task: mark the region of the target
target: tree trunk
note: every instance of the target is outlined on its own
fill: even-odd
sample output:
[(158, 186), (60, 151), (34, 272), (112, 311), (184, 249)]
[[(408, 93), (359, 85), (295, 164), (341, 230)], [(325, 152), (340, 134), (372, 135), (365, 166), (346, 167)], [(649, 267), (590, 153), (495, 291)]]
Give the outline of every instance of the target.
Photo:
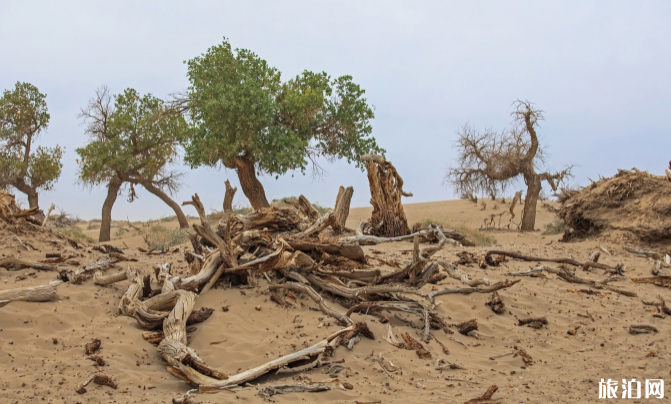
[(353, 187), (346, 187), (340, 186), (334, 210), (335, 219), (332, 227), (336, 233), (340, 233), (345, 229), (347, 218), (348, 218), (351, 200), (353, 193)]
[(525, 198), (523, 215), (521, 221), (521, 231), (534, 231), (535, 229), (536, 208), (541, 188), (541, 182), (537, 175), (525, 176), (525, 181), (527, 184), (527, 190)]
[(410, 231), (401, 201), (401, 196), (413, 196), (403, 191), (403, 181), (392, 164), (379, 155), (365, 155), (360, 158), (365, 164), (369, 182), (373, 211), (369, 222), (371, 229), (371, 234), (383, 237), (395, 237), (410, 234)]
[(117, 177), (113, 177), (108, 185), (108, 192), (102, 208), (102, 213), (101, 226), (99, 236), (99, 242), (110, 241), (111, 217), (112, 207), (115, 202), (122, 184), (123, 182)]
[(257, 178), (255, 168), (254, 162), (247, 154), (243, 157), (239, 157), (235, 158), (235, 164), (241, 187), (243, 192), (250, 202), (253, 209), (257, 210), (268, 207), (270, 206), (267, 200), (263, 186)]
[(172, 208), (176, 215), (180, 228), (188, 228), (189, 224), (186, 217), (183, 212), (180, 206), (173, 200), (164, 192), (159, 188), (155, 186), (149, 181), (143, 181), (139, 183), (148, 191), (161, 199), (165, 203)]
[(37, 191), (31, 187), (21, 179), (21, 180), (12, 185), (27, 196), (29, 205), (29, 209), (30, 208), (40, 207), (38, 201), (39, 197)]
[(224, 212), (230, 212), (233, 210), (232, 206), (232, 202), (237, 189), (236, 187), (231, 187), (230, 183), (227, 179), (225, 182), (225, 188), (226, 188), (224, 201), (223, 204), (223, 208)]

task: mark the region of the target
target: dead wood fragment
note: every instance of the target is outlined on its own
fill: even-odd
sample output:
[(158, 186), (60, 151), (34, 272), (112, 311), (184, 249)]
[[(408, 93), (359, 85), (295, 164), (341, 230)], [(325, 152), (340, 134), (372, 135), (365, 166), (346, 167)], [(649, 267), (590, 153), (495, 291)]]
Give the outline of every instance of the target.
[(491, 296), (489, 301), (485, 303), (485, 305), (490, 306), (493, 312), (494, 312), (498, 314), (502, 314), (505, 310), (505, 305), (502, 299), (499, 295), (498, 292), (494, 291)]
[(492, 385), (487, 389), (485, 393), (478, 397), (469, 400), (464, 402), (464, 404), (471, 404), (488, 403), (497, 402), (501, 400), (499, 399), (493, 399), (491, 398), (494, 393), (499, 389), (496, 385)]
[(92, 342), (85, 344), (85, 351), (87, 355), (91, 355), (99, 350), (101, 346), (101, 340), (97, 339), (93, 339)]
[(127, 278), (127, 271), (122, 271), (112, 274), (105, 276), (102, 271), (96, 271), (93, 278), (93, 282), (94, 284), (103, 286), (111, 284), (128, 279)]
[(105, 360), (101, 357), (98, 355), (91, 355), (93, 356), (89, 356), (87, 359), (94, 361), (98, 366), (105, 366), (106, 364)]
[(631, 325), (629, 328), (629, 333), (633, 335), (640, 334), (654, 333), (658, 333), (659, 332), (657, 328), (653, 326), (649, 325)]
[(613, 274), (623, 275), (624, 271), (624, 265), (618, 265), (614, 267), (604, 264), (592, 261), (587, 261), (583, 263), (570, 258), (548, 258), (528, 256), (519, 253), (506, 251), (492, 250), (485, 253), (485, 259), (488, 264), (492, 265), (490, 260), (492, 255), (501, 255), (526, 261), (549, 262), (562, 263), (580, 267), (587, 269), (591, 267), (602, 269)]
[(444, 260), (437, 260), (437, 263), (445, 269), (448, 273), (451, 278), (459, 280), (463, 283), (469, 286), (475, 287), (481, 285), (490, 285), (489, 279), (485, 278), (472, 280), (468, 278), (465, 274), (459, 275), (456, 272), (456, 267), (452, 264)]
[(259, 389), (258, 395), (262, 397), (268, 401), (273, 401), (272, 398), (273, 395), (294, 393), (315, 392), (319, 392), (331, 390), (330, 387), (323, 383), (318, 383), (316, 384), (303, 384), (287, 385), (267, 386)]
[(331, 226), (336, 233), (340, 233), (345, 230), (345, 226), (347, 218), (348, 218), (351, 200), (353, 193), (353, 187), (346, 187), (340, 186), (338, 194), (336, 200), (334, 212), (334, 217), (333, 222)]
[(538, 329), (542, 328), (543, 325), (547, 325), (548, 323), (547, 319), (544, 317), (532, 317), (528, 318), (518, 319), (518, 326), (522, 326), (526, 325), (531, 328)]
[(225, 195), (223, 203), (223, 209), (224, 213), (232, 212), (233, 208), (232, 205), (233, 207), (232, 201), (233, 203), (234, 196), (237, 190), (237, 187), (232, 187), (228, 179), (225, 182)]
[(463, 335), (468, 335), (469, 332), (473, 331), (478, 329), (478, 323), (476, 318), (469, 320), (455, 325), (457, 328), (458, 332), (462, 334)]
[(102, 385), (112, 387), (113, 389), (117, 389), (118, 385), (112, 378), (106, 375), (99, 374), (95, 374), (93, 378), (93, 382), (99, 385)]
[(29, 261), (21, 259), (11, 257), (7, 257), (0, 260), (0, 267), (4, 267), (8, 270), (16, 270), (24, 268), (33, 268), (39, 270), (48, 271), (52, 271), (56, 270), (56, 266), (44, 263)]
[(302, 251), (307, 253), (315, 251), (316, 252), (324, 252), (331, 254), (339, 255), (365, 264), (365, 255), (362, 248), (357, 244), (335, 243), (329, 243), (329, 244), (304, 240), (294, 240), (290, 239), (285, 241), (291, 248)]
[(117, 247), (107, 244), (101, 244), (92, 247), (93, 250), (99, 251), (105, 254), (108, 254), (114, 252), (114, 253), (123, 254), (123, 251)]
[(576, 335), (578, 330), (581, 326), (582, 325), (577, 325), (567, 331), (567, 334), (572, 335)]
[(143, 281), (137, 269), (128, 269), (126, 277), (131, 282), (127, 290), (121, 300), (118, 307), (118, 313), (123, 314), (131, 317), (135, 311), (135, 307), (142, 292), (143, 285)]
[(325, 339), (316, 344), (304, 349), (271, 361), (259, 366), (230, 377), (226, 380), (217, 380), (197, 372), (193, 369), (180, 363), (175, 363), (176, 369), (191, 382), (198, 385), (200, 393), (213, 392), (243, 384), (253, 380), (274, 370), (284, 367), (291, 367), (296, 364), (304, 364), (315, 360), (331, 346), (336, 343), (339, 344), (342, 336), (358, 328), (357, 323), (332, 334)]
[(405, 342), (405, 349), (410, 350), (414, 350), (420, 359), (431, 359), (432, 357), (431, 353), (424, 348), (424, 346), (407, 333), (400, 334)]
[(0, 308), (13, 301), (43, 302), (53, 300), (57, 294), (57, 287), (62, 282), (58, 280), (54, 280), (45, 285), (31, 286), (30, 287), (16, 288), (4, 290), (0, 290)]
[(476, 292), (479, 293), (490, 293), (502, 289), (510, 287), (521, 281), (519, 280), (511, 281), (507, 279), (506, 281), (500, 282), (490, 286), (481, 287), (451, 288), (430, 292), (428, 295), (430, 299), (434, 299), (435, 297), (440, 295), (457, 293), (462, 294), (468, 294)]
[(283, 284), (273, 285), (270, 286), (270, 290), (283, 289), (287, 289), (300, 292), (304, 292), (306, 294), (317, 303), (322, 311), (329, 316), (334, 318), (342, 324), (348, 326), (354, 324), (350, 317), (349, 318), (350, 313), (344, 314), (339, 313), (327, 305), (323, 297), (319, 294), (310, 286), (295, 282), (287, 282)]
[(638, 283), (649, 283), (658, 286), (662, 287), (671, 288), (671, 276), (654, 276), (656, 277), (636, 278), (632, 278), (631, 281)]
[(520, 356), (526, 366), (531, 366), (534, 362), (532, 357), (523, 349), (519, 349), (515, 354), (514, 357)]
[(504, 357), (509, 356), (514, 354), (513, 350), (502, 354), (496, 355), (488, 358), (491, 360), (495, 360)]

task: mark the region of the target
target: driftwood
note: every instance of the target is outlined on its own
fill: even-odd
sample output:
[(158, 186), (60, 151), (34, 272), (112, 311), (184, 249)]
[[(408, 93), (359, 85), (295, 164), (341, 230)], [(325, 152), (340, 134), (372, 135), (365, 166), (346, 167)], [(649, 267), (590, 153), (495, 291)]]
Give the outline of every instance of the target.
[(224, 213), (232, 212), (233, 208), (232, 209), (232, 204), (234, 197), (235, 194), (237, 190), (237, 187), (232, 187), (230, 184), (229, 180), (225, 180), (225, 195), (223, 203), (223, 209)]
[(2, 290), (0, 290), (0, 307), (1, 307), (13, 301), (43, 302), (52, 300), (56, 297), (57, 291), (57, 286), (62, 282), (58, 280), (54, 280), (49, 283), (50, 284)]
[(629, 333), (633, 335), (640, 334), (654, 333), (658, 333), (659, 331), (656, 327), (649, 325), (631, 325), (629, 328)]
[(531, 318), (518, 319), (518, 326), (523, 326), (525, 325), (532, 328), (536, 329), (540, 329), (543, 325), (547, 325), (548, 323), (547, 319), (545, 317), (541, 317), (535, 318), (531, 317)]
[(504, 313), (505, 309), (505, 305), (502, 299), (499, 295), (497, 291), (494, 291), (491, 296), (489, 301), (485, 303), (485, 305), (490, 306), (493, 312), (500, 314)]
[(365, 165), (368, 177), (371, 195), (371, 202), (373, 209), (372, 215), (369, 221), (370, 234), (379, 236), (392, 237), (406, 235), (410, 233), (401, 200), (403, 196), (413, 196), (403, 191), (403, 181), (395, 167), (382, 156), (376, 155), (362, 155), (361, 160)]
[(497, 255), (509, 257), (526, 261), (562, 263), (580, 267), (587, 271), (591, 267), (604, 270), (613, 274), (623, 275), (624, 271), (624, 266), (618, 265), (614, 267), (593, 261), (580, 262), (570, 258), (548, 258), (528, 256), (519, 253), (506, 251), (492, 250), (485, 254), (485, 260), (488, 264), (493, 265), (492, 263), (496, 262), (492, 257), (493, 255)]
[(632, 278), (631, 281), (638, 283), (649, 283), (658, 286), (662, 287), (671, 288), (671, 276), (653, 276), (655, 277), (639, 278)]

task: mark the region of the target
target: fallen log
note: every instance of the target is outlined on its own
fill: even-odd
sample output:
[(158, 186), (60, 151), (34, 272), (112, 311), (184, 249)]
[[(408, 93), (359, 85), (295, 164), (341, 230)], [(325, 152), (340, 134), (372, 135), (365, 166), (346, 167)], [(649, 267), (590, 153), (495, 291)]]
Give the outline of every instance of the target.
[(143, 280), (137, 269), (128, 269), (126, 276), (131, 283), (121, 300), (118, 307), (118, 313), (123, 315), (132, 316), (135, 311), (135, 306), (142, 292), (143, 286)]
[(93, 278), (93, 282), (94, 284), (103, 286), (112, 284), (117, 282), (122, 281), (127, 279), (127, 271), (121, 271), (110, 275), (104, 276), (102, 271), (96, 271)]
[(13, 301), (43, 302), (53, 300), (57, 294), (57, 287), (62, 282), (58, 280), (54, 280), (49, 283), (50, 284), (42, 285), (10, 289), (4, 290), (0, 290), (0, 308)]

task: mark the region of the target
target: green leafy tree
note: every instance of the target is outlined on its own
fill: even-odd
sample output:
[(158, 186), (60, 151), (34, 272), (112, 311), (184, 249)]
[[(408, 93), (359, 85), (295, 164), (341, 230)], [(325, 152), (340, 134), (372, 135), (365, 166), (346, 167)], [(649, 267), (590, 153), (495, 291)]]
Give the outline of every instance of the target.
[(369, 121), (375, 117), (364, 96), (365, 91), (352, 81), (351, 75), (333, 79), (325, 73), (304, 72), (287, 81), (282, 81), (280, 72), (251, 51), (243, 49), (232, 50), (226, 38), (222, 44), (212, 47), (206, 53), (187, 62), (190, 84), (187, 97), (182, 100), (189, 112), (192, 125), (190, 141), (186, 149), (186, 161), (193, 167), (204, 165), (215, 166), (222, 164), (227, 168), (236, 170), (244, 193), (255, 209), (269, 206), (263, 187), (256, 174), (266, 173), (278, 176), (292, 170), (304, 172), (311, 162), (316, 173), (321, 169), (315, 160), (320, 156), (335, 159), (344, 158), (362, 168), (359, 155), (384, 152), (371, 136), (372, 128)]
[(38, 190), (51, 190), (56, 180), (60, 177), (62, 165), (61, 161), (63, 150), (58, 146), (51, 148), (40, 146), (33, 150), (34, 142), (41, 133), (47, 129), (50, 117), (45, 99), (46, 95), (41, 93), (33, 84), (17, 82), (13, 90), (5, 90), (0, 101), (0, 187), (5, 189), (12, 186), (27, 196), (30, 208), (39, 207), (39, 200)]
[(140, 96), (135, 89), (127, 89), (121, 94), (110, 96), (108, 88), (98, 90), (86, 109), (82, 110), (80, 116), (86, 124), (86, 132), (90, 138), (90, 143), (76, 151), (79, 156), (78, 163), (80, 167), (79, 178), (82, 183), (89, 186), (96, 186), (106, 184), (108, 191), (102, 210), (102, 221), (100, 230), (99, 241), (106, 241), (110, 240), (111, 210), (119, 194), (128, 184), (128, 199), (131, 203), (136, 197), (135, 186), (140, 185), (170, 206), (175, 212), (181, 227), (188, 227), (188, 222), (180, 207), (169, 195), (174, 193), (179, 187), (180, 174), (170, 170), (169, 165), (178, 159), (178, 151), (187, 134), (187, 126), (182, 114), (151, 94)]

